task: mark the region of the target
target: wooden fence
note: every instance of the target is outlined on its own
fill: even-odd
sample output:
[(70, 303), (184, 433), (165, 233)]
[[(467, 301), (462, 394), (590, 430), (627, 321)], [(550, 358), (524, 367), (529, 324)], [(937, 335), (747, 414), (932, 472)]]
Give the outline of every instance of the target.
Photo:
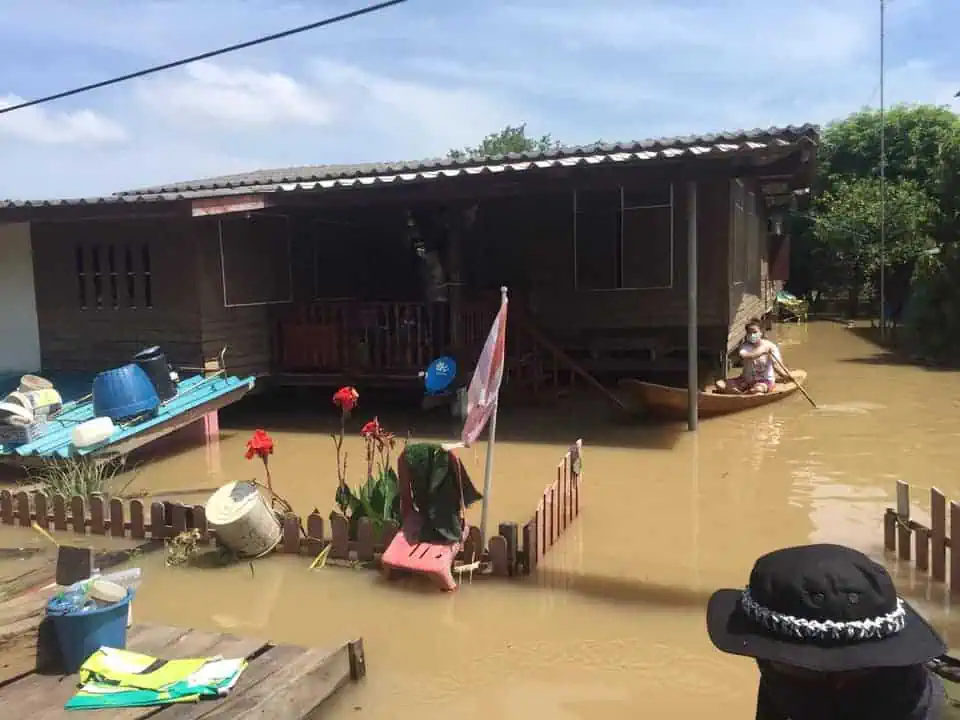
[[(203, 506), (166, 502), (145, 503), (137, 499), (126, 501), (98, 496), (66, 498), (60, 495), (48, 496), (44, 493), (2, 490), (0, 494), (0, 524), (29, 527), (34, 521), (44, 529), (143, 540), (166, 540), (188, 530), (199, 530), (201, 545), (208, 545), (214, 541), (216, 533), (208, 527)], [(359, 520), (355, 539), (349, 538), (349, 522), (341, 515), (333, 512), (327, 520), (320, 513), (312, 513), (304, 520), (289, 512), (282, 519), (282, 538), (276, 550), (283, 553), (317, 555), (328, 545), (332, 545), (328, 557), (339, 560), (372, 561), (384, 551), (398, 529), (395, 523), (388, 523), (380, 530), (366, 518)], [(503, 523), (484, 549), (478, 528), (472, 527), (458, 559), (466, 564), (478, 561), (488, 565), (493, 575), (506, 576), (517, 574), (520, 567), (516, 524)], [(329, 538), (325, 534), (327, 522), (330, 530)]]
[[(157, 501), (125, 500), (100, 496), (67, 498), (38, 492), (0, 490), (0, 525), (30, 527), (34, 521), (44, 529), (139, 540), (168, 540), (182, 532), (197, 529), (201, 545), (210, 545), (215, 539), (215, 532), (208, 527), (204, 506)], [(567, 452), (557, 467), (557, 479), (546, 488), (530, 521), (523, 527), (521, 547), (517, 523), (500, 523), (497, 534), (490, 537), (485, 548), (478, 528), (472, 526), (457, 561), (468, 564), (480, 561), (484, 570), (501, 577), (530, 574), (547, 551), (579, 514), (582, 441), (578, 440)], [(386, 523), (382, 529), (364, 517), (357, 524), (356, 536), (351, 538), (348, 520), (335, 511), (326, 518), (316, 511), (303, 519), (291, 512), (282, 517), (282, 538), (276, 550), (283, 553), (315, 556), (330, 545), (328, 557), (337, 560), (368, 562), (378, 560), (398, 530), (396, 523)]]
[[(884, 546), (887, 551), (895, 552), (901, 561), (914, 563), (916, 569), (941, 582), (946, 582), (948, 575), (947, 549), (950, 548), (949, 559), (949, 587), (952, 600), (960, 598), (960, 552), (953, 552), (951, 540), (947, 530), (948, 503), (944, 494), (936, 488), (930, 488), (930, 527), (925, 526), (911, 518), (911, 486), (901, 481), (897, 481), (897, 508), (887, 508), (884, 517)], [(949, 505), (950, 529), (960, 529), (960, 504), (950, 501)]]
[(579, 515), (580, 511), (582, 471), (582, 440), (578, 440), (572, 445), (556, 468), (557, 478), (544, 491), (533, 516), (524, 526), (522, 531), (524, 556), (527, 574), (533, 572), (545, 554)]

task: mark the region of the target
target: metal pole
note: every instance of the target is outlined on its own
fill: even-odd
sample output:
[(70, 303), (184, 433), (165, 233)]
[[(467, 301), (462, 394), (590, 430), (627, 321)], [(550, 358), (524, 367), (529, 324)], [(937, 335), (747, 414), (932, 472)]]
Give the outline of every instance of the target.
[[(488, 426), (488, 437), (486, 453), (486, 463), (483, 494), (481, 513), (481, 537), (485, 547), (487, 535), (488, 517), (488, 513), (492, 484), (492, 480), (494, 457), (494, 448), (496, 436), (496, 429), (498, 409), (498, 401), (496, 401), (493, 410)], [(472, 562), (480, 558), (467, 558), (467, 562)]]
[(879, 113), (880, 127), (880, 248), (879, 256), (880, 264), (879, 272), (880, 308), (879, 324), (881, 339), (886, 337), (886, 291), (885, 284), (886, 206), (887, 195), (886, 178), (886, 144), (885, 119), (885, 0), (880, 0), (880, 109)]
[(696, 432), (698, 425), (698, 396), (699, 390), (698, 365), (698, 283), (697, 248), (698, 244), (697, 223), (697, 183), (692, 181), (687, 183), (687, 239), (688, 331), (687, 335), (688, 353), (688, 430)]
[[(487, 535), (488, 515), (492, 485), (494, 454), (494, 449), (496, 438), (496, 429), (499, 401), (499, 395), (494, 402), (492, 413), (488, 425), (488, 441), (486, 452), (486, 462), (482, 503), (481, 514), (481, 529), (482, 547), (485, 547)], [(506, 286), (501, 286), (501, 309), (508, 301), (508, 291)], [(472, 562), (480, 558), (470, 558), (467, 562)]]

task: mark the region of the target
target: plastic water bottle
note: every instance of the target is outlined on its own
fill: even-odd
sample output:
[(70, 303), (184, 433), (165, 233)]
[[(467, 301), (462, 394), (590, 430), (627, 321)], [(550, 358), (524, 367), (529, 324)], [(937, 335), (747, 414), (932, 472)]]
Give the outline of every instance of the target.
[(86, 593), (82, 588), (71, 586), (72, 588), (62, 594), (62, 601), (64, 605), (71, 608), (75, 611), (79, 611), (83, 609), (86, 599)]
[(135, 589), (140, 586), (142, 570), (138, 566), (121, 571), (104, 575), (100, 575), (97, 579), (108, 581), (129, 589)]

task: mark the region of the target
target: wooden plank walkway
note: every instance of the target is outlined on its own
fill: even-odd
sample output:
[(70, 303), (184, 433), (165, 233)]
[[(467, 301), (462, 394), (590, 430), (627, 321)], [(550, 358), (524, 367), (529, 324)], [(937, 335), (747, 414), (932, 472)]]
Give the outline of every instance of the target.
[[(230, 694), (222, 699), (160, 707), (99, 710), (90, 714), (98, 719), (131, 720), (156, 717), (160, 720), (251, 720), (256, 717), (274, 720), (298, 720), (313, 716), (328, 698), (343, 686), (365, 676), (365, 667), (362, 640), (351, 641), (332, 651), (271, 644), (261, 640), (166, 626), (136, 625), (129, 630), (127, 649), (166, 659), (213, 656), (248, 657), (249, 665)], [(64, 710), (64, 704), (77, 690), (77, 676), (48, 675), (35, 671), (0, 685), (0, 703), (11, 717), (23, 716), (36, 720), (48, 720), (77, 716)]]

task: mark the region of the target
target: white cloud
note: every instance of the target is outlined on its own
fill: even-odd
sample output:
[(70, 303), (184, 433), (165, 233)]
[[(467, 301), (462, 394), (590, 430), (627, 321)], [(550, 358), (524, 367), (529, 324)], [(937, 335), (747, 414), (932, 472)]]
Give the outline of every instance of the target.
[[(362, 126), (370, 133), (385, 135), (420, 156), (445, 153), (449, 149), (474, 141), (508, 122), (515, 121), (520, 109), (495, 93), (462, 84), (445, 87), (421, 79), (417, 80), (371, 72), (356, 66), (331, 60), (320, 59), (313, 62), (313, 76), (328, 95), (337, 98), (341, 122)], [(416, 154), (406, 159), (416, 159)]]
[[(74, 111), (58, 111), (49, 109), (43, 106), (34, 106), (0, 115), (0, 135), (42, 144), (92, 144), (115, 143), (124, 140), (127, 136), (123, 127), (114, 121), (90, 109), (82, 109)], [(0, 108), (10, 107), (22, 103), (23, 99), (14, 95), (0, 96)]]
[(295, 124), (306, 125), (323, 125), (330, 121), (333, 106), (310, 88), (290, 76), (277, 72), (264, 72), (249, 68), (233, 68), (206, 62), (201, 62), (190, 65), (178, 75), (147, 80), (139, 88), (140, 97), (152, 108), (186, 124), (208, 121), (217, 123), (261, 126)]

